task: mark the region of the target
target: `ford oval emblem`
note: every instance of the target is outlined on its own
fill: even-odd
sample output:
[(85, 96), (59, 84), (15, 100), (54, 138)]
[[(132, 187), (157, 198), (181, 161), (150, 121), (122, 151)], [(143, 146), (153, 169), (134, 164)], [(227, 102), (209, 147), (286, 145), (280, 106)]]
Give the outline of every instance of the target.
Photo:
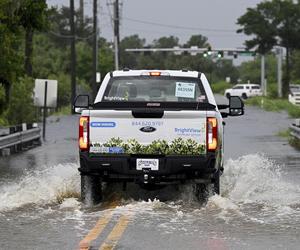
[(140, 128), (140, 131), (148, 133), (156, 131), (156, 128), (148, 126)]

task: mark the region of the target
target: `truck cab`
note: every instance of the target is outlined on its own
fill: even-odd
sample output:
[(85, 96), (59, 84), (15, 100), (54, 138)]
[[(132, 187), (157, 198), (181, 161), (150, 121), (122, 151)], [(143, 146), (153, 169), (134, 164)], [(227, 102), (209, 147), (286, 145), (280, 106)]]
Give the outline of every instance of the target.
[[(102, 199), (102, 183), (131, 182), (138, 184), (144, 189), (188, 182), (195, 184), (198, 193), (209, 185), (212, 186), (213, 192), (219, 194), (220, 190), (220, 176), (223, 171), (223, 154), (224, 150), (223, 133), (223, 118), (230, 116), (239, 116), (244, 114), (244, 105), (239, 97), (231, 96), (229, 100), (229, 105), (217, 105), (207, 79), (203, 73), (192, 71), (151, 70), (125, 70), (108, 73), (103, 80), (93, 104), (90, 104), (88, 96), (78, 96), (74, 104), (74, 110), (81, 115), (79, 122), (79, 146), (81, 185), (81, 195), (84, 203), (99, 203)], [(226, 108), (229, 112), (219, 112)]]

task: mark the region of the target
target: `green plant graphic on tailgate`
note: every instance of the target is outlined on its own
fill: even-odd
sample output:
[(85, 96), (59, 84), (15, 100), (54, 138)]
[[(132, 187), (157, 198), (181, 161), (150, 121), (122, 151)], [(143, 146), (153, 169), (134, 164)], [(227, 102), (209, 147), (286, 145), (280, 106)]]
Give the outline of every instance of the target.
[(165, 140), (153, 140), (150, 144), (146, 145), (141, 144), (135, 139), (131, 139), (124, 141), (119, 138), (112, 138), (104, 144), (95, 143), (91, 146), (100, 147), (105, 147), (109, 148), (118, 147), (123, 149), (123, 153), (128, 154), (155, 154), (174, 155), (172, 154), (179, 155), (195, 155), (204, 154), (206, 149), (205, 148), (205, 144), (201, 144), (192, 139), (185, 140), (181, 138), (175, 138), (170, 144)]

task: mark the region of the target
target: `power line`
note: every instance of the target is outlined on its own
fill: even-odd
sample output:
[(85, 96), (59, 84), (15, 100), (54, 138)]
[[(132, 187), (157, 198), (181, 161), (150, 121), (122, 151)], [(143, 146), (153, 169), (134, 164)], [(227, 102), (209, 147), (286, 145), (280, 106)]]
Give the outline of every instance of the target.
[(76, 40), (88, 40), (94, 37), (95, 33), (91, 33), (89, 36), (85, 37), (81, 37), (76, 35), (72, 36), (73, 35), (66, 35), (58, 33), (53, 31), (49, 31), (49, 33), (55, 36), (60, 37), (66, 39), (73, 39), (71, 38), (75, 37)]
[[(164, 31), (144, 29), (134, 28), (128, 28), (123, 26), (122, 29), (125, 30), (133, 31), (142, 32), (150, 34), (166, 34), (166, 32)], [(241, 33), (236, 33), (238, 34), (227, 34), (221, 35), (223, 34), (217, 34), (209, 35), (209, 37), (228, 37), (245, 36), (245, 35)], [(173, 35), (188, 35), (191, 33), (189, 32), (176, 32), (174, 33), (172, 32)]]
[[(201, 28), (185, 26), (174, 25), (158, 23), (156, 22), (140, 20), (141, 19), (135, 19), (127, 17), (122, 17), (122, 19), (133, 22), (140, 23), (148, 25), (158, 26), (161, 27), (165, 27), (174, 29), (189, 30), (197, 31), (216, 32), (228, 32), (233, 33), (231, 32), (236, 32), (236, 30), (226, 29), (215, 29)], [(102, 13), (105, 15), (110, 15), (107, 13)]]

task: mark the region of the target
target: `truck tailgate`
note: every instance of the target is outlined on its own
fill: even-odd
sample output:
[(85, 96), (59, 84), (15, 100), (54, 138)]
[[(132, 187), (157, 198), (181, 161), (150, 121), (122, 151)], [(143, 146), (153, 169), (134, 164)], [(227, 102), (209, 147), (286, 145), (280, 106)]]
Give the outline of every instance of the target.
[[(171, 145), (175, 139), (181, 138), (179, 142), (189, 141), (190, 145), (199, 145), (203, 148), (202, 153), (205, 148), (206, 140), (206, 111), (164, 111), (163, 118), (135, 118), (132, 114), (131, 110), (124, 110), (119, 111), (115, 110), (90, 110), (90, 125), (89, 129), (90, 133), (90, 153), (126, 153), (127, 144), (137, 143), (144, 146), (150, 145), (154, 142), (163, 142)], [(130, 153), (142, 153), (140, 152), (135, 152), (131, 150)]]

